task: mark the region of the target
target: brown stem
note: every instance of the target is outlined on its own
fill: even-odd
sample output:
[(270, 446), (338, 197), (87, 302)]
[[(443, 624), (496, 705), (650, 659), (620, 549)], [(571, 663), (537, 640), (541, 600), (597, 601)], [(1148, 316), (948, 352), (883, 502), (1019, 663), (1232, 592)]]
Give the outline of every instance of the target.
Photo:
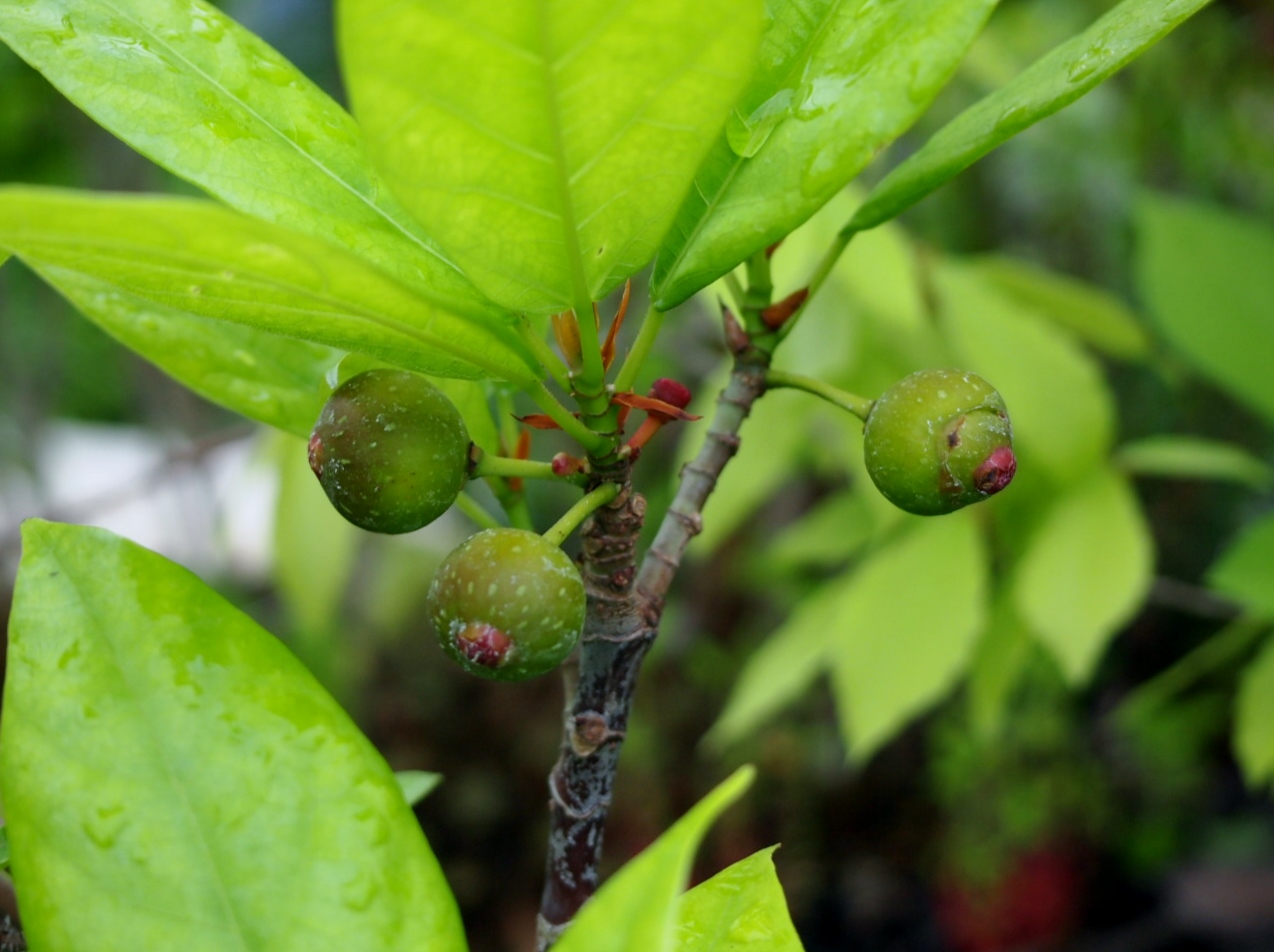
[(583, 573), (589, 600), (574, 697), (565, 711), (564, 736), (558, 760), (549, 778), (550, 832), (545, 884), (539, 917), (538, 949), (547, 951), (598, 886), (603, 835), (621, 746), (626, 732), (639, 667), (657, 633), (668, 590), (688, 541), (702, 529), (701, 511), (727, 461), (737, 452), (739, 428), (765, 385), (765, 356), (753, 350), (737, 357), (729, 383), (718, 398), (716, 412), (702, 449), (682, 470), (680, 486), (651, 547), (637, 569), (636, 545), (645, 513), (645, 499), (631, 491), (627, 460), (594, 475), (597, 481), (619, 481), (624, 488), (612, 503), (596, 511), (583, 529)]

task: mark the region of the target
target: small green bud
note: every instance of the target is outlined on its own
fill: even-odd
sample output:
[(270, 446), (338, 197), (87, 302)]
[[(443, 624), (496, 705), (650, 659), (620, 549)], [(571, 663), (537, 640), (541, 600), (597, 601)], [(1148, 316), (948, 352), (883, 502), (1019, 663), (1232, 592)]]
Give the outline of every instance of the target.
[(1017, 468), (1012, 448), (1012, 428), (1002, 396), (983, 379), (975, 374), (952, 370), (928, 370), (914, 373), (895, 384), (874, 402), (865, 422), (864, 449), (868, 474), (881, 493), (894, 504), (909, 512), (922, 515), (946, 514), (993, 495), (1008, 486)]
[(377, 368), (352, 377), (334, 391), (322, 410), (309, 441), (309, 463), (335, 508), (352, 523), (370, 531), (393, 534), (411, 532), (435, 520), (452, 505), (468, 479), (470, 440), (465, 425), (452, 402), (424, 378), (405, 371)]
[(575, 646), (584, 625), (586, 603), (584, 586), (577, 568), (560, 548), (531, 531), (501, 527), (477, 533), (448, 555), (435, 575), (428, 594), (428, 610), (443, 649), (465, 669), (480, 676), (502, 680), (521, 680), (542, 674), (558, 666)]

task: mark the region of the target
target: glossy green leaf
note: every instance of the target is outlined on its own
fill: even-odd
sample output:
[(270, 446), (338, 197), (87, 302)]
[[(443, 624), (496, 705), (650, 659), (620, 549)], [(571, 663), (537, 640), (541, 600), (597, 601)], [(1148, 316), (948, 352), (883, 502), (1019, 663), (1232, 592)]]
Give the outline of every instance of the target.
[(770, 19), (762, 43), (759, 71), (737, 105), (725, 132), (708, 154), (658, 256), (651, 284), (658, 308), (669, 309), (755, 253), (787, 235), (819, 209), (864, 168), (879, 151), (912, 124), (947, 81), (994, 6), (997, 0), (790, 0), (768, 4)]
[(1202, 479), (1235, 482), (1259, 489), (1269, 485), (1272, 473), (1269, 465), (1238, 445), (1191, 436), (1170, 434), (1144, 438), (1120, 447), (1116, 456), (1117, 465), (1133, 475), (1191, 479)]
[(873, 190), (847, 227), (852, 230), (865, 230), (893, 218), (1003, 142), (1068, 105), (1117, 72), (1203, 7), (1210, 0), (1125, 0), (1082, 33), (1063, 43), (1000, 89), (970, 107), (936, 133), (924, 146), (890, 173)]
[(961, 264), (944, 263), (934, 273), (934, 284), (943, 308), (944, 325), (961, 366), (984, 377), (999, 390), (1007, 404), (1022, 469), (1039, 465), (1060, 483), (1076, 479), (1105, 458), (1113, 435), (1113, 403), (1098, 364), (1062, 332)]
[(690, 890), (682, 897), (675, 948), (676, 952), (801, 952), (803, 947), (792, 923), (782, 888), (774, 868), (773, 854), (777, 847), (769, 847), (737, 862)]
[(1136, 269), (1139, 288), (1158, 326), (1184, 359), (1221, 387), (1270, 421), (1274, 421), (1274, 324), (1274, 231), (1268, 225), (1206, 205), (1148, 194), (1137, 206), (1138, 239)]
[(921, 521), (905, 536), (877, 552), (842, 585), (831, 626), (833, 642), (829, 648), (832, 680), (842, 731), (850, 756), (862, 762), (908, 721), (946, 694), (963, 671), (986, 618), (988, 577), (987, 554), (973, 514), (967, 511)]
[(1269, 640), (1256, 658), (1243, 670), (1238, 687), (1235, 710), (1234, 748), (1237, 759), (1249, 784), (1255, 787), (1267, 787), (1274, 783), (1274, 640)]
[(414, 806), (420, 802), (442, 782), (442, 774), (417, 770), (395, 771), (395, 778), (403, 795), (405, 802), (410, 806)]
[(694, 854), (707, 829), (726, 808), (739, 798), (752, 781), (754, 770), (745, 766), (719, 785), (649, 847), (610, 878), (582, 910), (553, 948), (558, 952), (671, 952), (675, 947), (681, 893), (689, 875)]
[(344, 245), (440, 305), (466, 314), (493, 310), (391, 196), (369, 164), (361, 133), (351, 117), (277, 52), (215, 8), (198, 0), (16, 0), (0, 5), (0, 38), (95, 120), (143, 154), (242, 212)]
[(209, 202), (172, 198), (97, 195), (62, 190), (15, 187), (0, 189), (0, 244), (57, 282), (62, 274), (83, 275), (109, 286), (99, 307), (125, 307), (136, 299), (196, 315), (237, 323), (338, 348), (361, 351), (410, 369), (441, 376), (477, 377), (487, 373), (526, 383), (536, 378), (509, 327), (462, 318), (438, 309), (352, 255), (328, 243), (235, 213)]
[(751, 70), (762, 24), (760, 0), (570, 0), (496, 0), (459, 6), (444, 0), (347, 0), (339, 6), (340, 45), (347, 83), (374, 155), (404, 202), (487, 295), (512, 309), (540, 313), (587, 307), (651, 260), (698, 168)]
[(1217, 561), (1208, 571), (1208, 584), (1217, 590), (1235, 599), (1251, 612), (1274, 619), (1274, 515), (1268, 515), (1248, 526), (1240, 537)]
[(1020, 302), (1048, 317), (1087, 344), (1113, 357), (1140, 361), (1148, 356), (1150, 339), (1133, 312), (1116, 296), (1096, 286), (1024, 261), (1002, 256), (985, 256), (971, 263), (974, 271)]
[(308, 435), (327, 396), (325, 377), (339, 360), (342, 352), (319, 344), (273, 334), (251, 326), (237, 325), (166, 306), (127, 292), (104, 278), (59, 267), (35, 265), (34, 270), (81, 312), (110, 335), (201, 396), (245, 416), (301, 437)]
[(33, 948), (55, 952), (74, 949), (301, 950), (330, 947), (352, 950), (464, 952), (465, 942), (454, 900), (388, 766), (345, 714), (276, 640), (179, 566), (104, 531), (31, 520), (24, 525), (24, 546), (10, 627), (10, 650), (0, 738), (0, 776), (25, 927)]
[(1019, 566), (1013, 589), (1017, 610), (1056, 657), (1072, 683), (1083, 683), (1089, 676), (1107, 643), (1140, 606), (1152, 580), (1154, 550), (1150, 533), (1135, 496), (1124, 477), (1113, 471), (1095, 471), (1059, 498), (1033, 536)]

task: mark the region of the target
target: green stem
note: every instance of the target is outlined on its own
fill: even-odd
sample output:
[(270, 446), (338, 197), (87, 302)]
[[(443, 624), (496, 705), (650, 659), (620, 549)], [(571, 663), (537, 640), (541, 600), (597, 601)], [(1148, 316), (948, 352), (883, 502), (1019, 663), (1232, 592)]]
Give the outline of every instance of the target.
[(541, 364), (542, 369), (546, 371), (563, 391), (569, 391), (571, 385), (568, 373), (560, 358), (555, 354), (541, 335), (537, 333), (526, 318), (522, 318), (519, 323), (519, 334)]
[(856, 232), (847, 227), (839, 232), (816, 267), (808, 285), (808, 297), (800, 309), (787, 320), (779, 330), (778, 334), (780, 342), (792, 331), (812, 300), (831, 274)]
[(874, 402), (865, 398), (809, 377), (777, 370), (769, 369), (766, 373), (766, 386), (770, 389), (783, 387), (802, 390), (815, 395), (851, 413), (865, 422)]
[(456, 498), (456, 506), (476, 524), (483, 529), (501, 528), (502, 524), (470, 495), (463, 492)]
[(585, 495), (562, 516), (543, 536), (549, 542), (560, 547), (566, 539), (592, 512), (613, 500), (619, 494), (620, 486), (615, 483), (605, 483)]
[(638, 375), (648, 356), (662, 327), (665, 312), (655, 309), (652, 305), (647, 311), (643, 318), (636, 337), (618, 372), (614, 386), (616, 391), (621, 393), (631, 391)]
[(537, 460), (526, 460), (483, 454), (474, 465), (471, 474), (473, 478), (486, 477), (502, 477), (544, 479), (559, 481), (575, 481), (582, 482), (586, 477), (582, 474), (572, 477), (561, 476), (554, 472), (551, 463)]
[(604, 454), (610, 449), (610, 440), (596, 433), (578, 419), (557, 400), (541, 382), (537, 382), (526, 390), (537, 406), (545, 412), (562, 430), (575, 439), (591, 454)]
[(726, 286), (728, 291), (733, 299), (735, 308), (740, 310), (744, 307), (746, 300), (746, 293), (741, 282), (735, 272), (731, 271), (724, 275), (722, 279)]

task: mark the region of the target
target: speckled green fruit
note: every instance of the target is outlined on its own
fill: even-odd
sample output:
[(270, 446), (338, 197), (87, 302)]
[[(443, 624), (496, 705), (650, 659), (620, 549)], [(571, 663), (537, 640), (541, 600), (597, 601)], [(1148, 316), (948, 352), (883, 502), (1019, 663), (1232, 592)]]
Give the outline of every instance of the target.
[(435, 520), (452, 505), (467, 480), (470, 439), (461, 417), (449, 399), (420, 376), (404, 371), (377, 368), (352, 377), (333, 392), (320, 414), (309, 443), (309, 463), (334, 507), (353, 524), (374, 532), (396, 534), (413, 531)]
[(1007, 487), (1016, 470), (1011, 425), (1003, 398), (986, 380), (974, 374), (955, 370), (927, 370), (911, 374), (887, 390), (872, 406), (864, 427), (864, 449), (867, 471), (879, 491), (894, 504), (909, 512), (922, 515), (942, 515), (989, 497)]
[(448, 655), (473, 674), (503, 680), (519, 680), (545, 673), (560, 664), (575, 646), (585, 622), (585, 591), (578, 569), (561, 549), (533, 532), (508, 527), (478, 532), (447, 556), (434, 577), (428, 596), (428, 609), (441, 644)]

